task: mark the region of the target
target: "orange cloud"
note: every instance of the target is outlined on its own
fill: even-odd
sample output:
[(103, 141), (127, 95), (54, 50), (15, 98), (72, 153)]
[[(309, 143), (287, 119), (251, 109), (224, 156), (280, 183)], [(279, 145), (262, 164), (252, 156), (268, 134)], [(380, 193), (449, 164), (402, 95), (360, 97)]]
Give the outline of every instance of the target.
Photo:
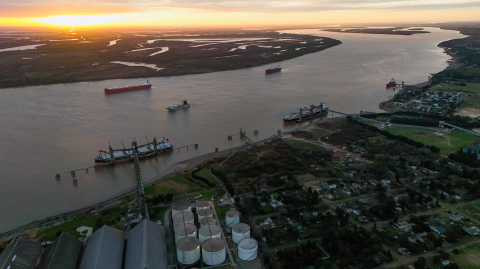
[(48, 5), (50, 4), (35, 6), (0, 6), (0, 18), (22, 18), (45, 17), (68, 14), (71, 15), (94, 15), (115, 14), (139, 12), (145, 11), (144, 8), (132, 6), (121, 6), (117, 5), (113, 6), (85, 5)]

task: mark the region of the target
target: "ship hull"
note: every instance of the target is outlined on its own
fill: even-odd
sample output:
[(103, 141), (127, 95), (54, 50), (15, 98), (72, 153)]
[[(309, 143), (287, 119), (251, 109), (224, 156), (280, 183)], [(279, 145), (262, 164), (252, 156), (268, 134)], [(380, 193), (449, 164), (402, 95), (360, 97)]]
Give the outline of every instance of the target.
[(266, 74), (270, 74), (278, 72), (282, 71), (281, 70), (281, 68), (277, 68), (273, 69), (269, 69), (265, 70), (265, 72)]
[(386, 88), (389, 88), (397, 86), (396, 85), (396, 83), (395, 82), (391, 82), (387, 84), (386, 83)]
[(151, 87), (151, 85), (137, 85), (135, 86), (126, 87), (118, 88), (106, 88), (104, 89), (105, 93), (106, 94), (122, 92), (139, 90), (142, 89), (150, 89)]

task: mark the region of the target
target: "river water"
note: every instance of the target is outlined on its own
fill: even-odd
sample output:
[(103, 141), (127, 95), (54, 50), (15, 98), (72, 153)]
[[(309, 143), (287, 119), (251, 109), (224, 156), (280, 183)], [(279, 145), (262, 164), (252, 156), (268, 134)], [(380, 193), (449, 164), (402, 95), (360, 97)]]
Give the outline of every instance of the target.
[[(128, 147), (134, 137), (139, 143), (146, 142), (145, 135), (149, 138), (167, 136), (175, 147), (198, 143), (199, 149), (185, 149), (141, 162), (143, 179), (152, 178), (177, 162), (212, 152), (217, 147), (221, 150), (240, 145), (238, 137), (229, 142), (226, 136), (238, 133), (241, 127), (255, 141), (269, 137), (279, 129), (287, 131), (299, 128), (299, 124), (283, 125), (282, 118), (301, 107), (324, 102), (333, 110), (358, 114), (359, 110), (378, 111), (378, 104), (395, 93), (384, 86), (393, 77), (410, 85), (426, 81), (429, 74), (444, 70), (450, 57), (436, 46), (442, 41), (462, 37), (458, 32), (435, 29), (427, 29), (433, 33), (408, 36), (380, 35), (323, 32), (315, 30), (296, 30), (289, 33), (313, 34), (339, 39), (343, 44), (320, 52), (281, 62), (282, 72), (266, 76), (263, 71), (271, 65), (232, 71), (174, 77), (148, 78), (153, 85), (152, 89), (104, 96), (103, 88), (139, 84), (141, 79), (116, 80), (4, 89), (0, 89), (0, 233), (35, 220), (95, 204), (136, 185), (132, 163), (128, 163), (109, 168), (77, 172), (78, 185), (73, 185), (71, 175), (65, 174), (57, 181), (54, 174), (93, 165), (99, 149), (107, 150), (109, 141), (114, 148), (121, 148), (121, 140)], [(168, 105), (178, 103), (187, 98), (191, 108), (169, 113), (165, 110)], [(253, 135), (253, 130), (259, 130), (259, 135)]]

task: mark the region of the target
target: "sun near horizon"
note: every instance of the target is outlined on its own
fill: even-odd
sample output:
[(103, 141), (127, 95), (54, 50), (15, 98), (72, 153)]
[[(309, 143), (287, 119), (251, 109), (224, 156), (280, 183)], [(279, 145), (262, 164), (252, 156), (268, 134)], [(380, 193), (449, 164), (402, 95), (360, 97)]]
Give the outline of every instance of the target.
[(313, 0), (309, 1), (283, 0), (234, 1), (230, 0), (214, 1), (209, 0), (187, 1), (183, 0), (171, 1), (160, 1), (140, 0), (127, 4), (123, 1), (117, 0), (80, 0), (73, 2), (65, 0), (59, 0), (54, 3), (39, 1), (26, 2), (15, 0), (10, 0), (0, 4), (0, 26), (53, 26), (73, 27), (86, 26), (90, 27), (157, 26), (181, 26), (192, 27), (199, 26), (204, 27), (213, 26), (217, 27), (242, 26), (312, 25), (333, 24), (377, 24), (443, 22), (468, 21), (480, 21), (480, 4), (479, 0), (411, 0), (407, 1), (373, 0)]

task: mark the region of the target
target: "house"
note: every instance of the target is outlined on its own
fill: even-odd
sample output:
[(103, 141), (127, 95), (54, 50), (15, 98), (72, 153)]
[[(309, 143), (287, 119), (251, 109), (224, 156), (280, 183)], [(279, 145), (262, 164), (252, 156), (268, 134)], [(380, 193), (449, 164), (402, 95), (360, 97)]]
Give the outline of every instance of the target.
[(478, 228), (474, 226), (468, 227), (468, 228), (464, 226), (462, 229), (467, 233), (472, 236), (475, 236), (479, 234), (480, 233), (480, 229), (478, 229)]
[(449, 219), (453, 221), (459, 221), (463, 219), (463, 216), (458, 214), (453, 215), (449, 216)]
[(446, 231), (443, 227), (439, 226), (433, 227), (435, 226), (430, 226), (430, 227), (432, 230), (433, 231), (439, 234), (439, 235), (445, 233)]

